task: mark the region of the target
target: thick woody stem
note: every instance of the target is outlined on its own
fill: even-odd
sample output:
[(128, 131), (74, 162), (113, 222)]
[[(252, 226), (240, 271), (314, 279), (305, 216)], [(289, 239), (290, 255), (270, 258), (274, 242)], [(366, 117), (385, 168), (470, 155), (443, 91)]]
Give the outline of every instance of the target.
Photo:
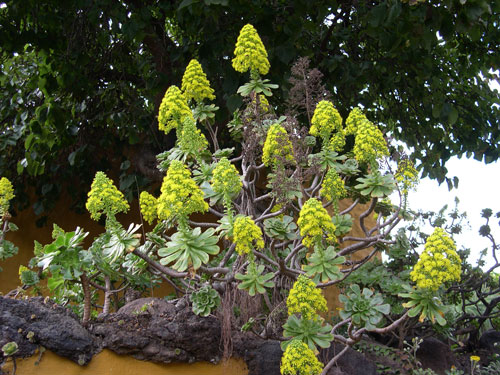
[(88, 277), (87, 277), (86, 273), (83, 273), (80, 277), (80, 278), (82, 285), (84, 296), (84, 308), (82, 321), (85, 324), (89, 321), (91, 312), (91, 296)]

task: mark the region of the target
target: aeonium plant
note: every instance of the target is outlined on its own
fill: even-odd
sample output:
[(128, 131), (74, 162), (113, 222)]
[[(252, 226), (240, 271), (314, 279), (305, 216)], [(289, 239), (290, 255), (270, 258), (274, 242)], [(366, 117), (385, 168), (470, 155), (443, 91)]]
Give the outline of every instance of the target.
[[(272, 102), (272, 90), (277, 87), (261, 77), (269, 72), (270, 66), (265, 48), (254, 27), (246, 24), (238, 38), (232, 63), (236, 71), (249, 75), (249, 82), (238, 89), (246, 105), (236, 112), (230, 125), (230, 135), (242, 140), (241, 147), (221, 148), (217, 135), (224, 131), (215, 121), (217, 107), (205, 103), (216, 98), (201, 64), (194, 59), (188, 66), (181, 85), (168, 87), (159, 109), (157, 126), (167, 134), (175, 130), (176, 146), (159, 155), (159, 169), (165, 173), (158, 197), (144, 191), (140, 195), (140, 206), (144, 220), (155, 225), (152, 231), (140, 236), (136, 225), (123, 229), (114, 215), (129, 209), (112, 183), (99, 173), (89, 195), (88, 209), (93, 218), (106, 217), (106, 232), (96, 240), (89, 250), (92, 266), (85, 270), (93, 279), (93, 288), (102, 288), (108, 295), (117, 291), (113, 286), (119, 273), (131, 284), (137, 283), (141, 275), (150, 280), (158, 276), (171, 284), (178, 293), (189, 294), (194, 312), (203, 316), (211, 314), (220, 304), (234, 304), (221, 310), (231, 315), (238, 293), (246, 293), (263, 309), (258, 313), (270, 315), (285, 303), (290, 317), (283, 327), (286, 340), (282, 374), (313, 374), (326, 373), (343, 351), (325, 366), (316, 358), (319, 348), (327, 348), (333, 340), (349, 346), (360, 340), (365, 331), (388, 332), (407, 318), (408, 312), (383, 328), (388, 307), (379, 296), (353, 286), (343, 299), (345, 307), (341, 315), (341, 322), (331, 327), (320, 314), (328, 311), (321, 289), (341, 282), (375, 256), (381, 247), (393, 242), (389, 234), (401, 220), (405, 195), (415, 179), (413, 164), (405, 162), (398, 167), (396, 179), (391, 172), (388, 147), (381, 130), (358, 108), (352, 109), (345, 121), (331, 101), (308, 102), (305, 94), (302, 105), (312, 114), (309, 124), (294, 114), (277, 115)], [(384, 206), (384, 214), (372, 219), (382, 200), (396, 191), (401, 204)], [(252, 331), (265, 339), (275, 334), (264, 321), (255, 319)], [(347, 326), (347, 336), (337, 333), (342, 326)], [(360, 229), (357, 235), (350, 234), (354, 224)], [(353, 255), (362, 251), (364, 255), (354, 260)], [(349, 204), (340, 204), (347, 197)], [(302, 357), (300, 364), (292, 362)]]

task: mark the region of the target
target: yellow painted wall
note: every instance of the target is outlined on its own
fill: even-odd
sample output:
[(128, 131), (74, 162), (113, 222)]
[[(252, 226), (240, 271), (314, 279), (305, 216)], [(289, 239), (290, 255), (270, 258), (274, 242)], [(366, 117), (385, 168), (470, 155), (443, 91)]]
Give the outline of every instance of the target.
[[(248, 370), (244, 361), (240, 359), (230, 359), (226, 362), (215, 365), (210, 363), (202, 362), (191, 364), (161, 364), (137, 360), (131, 357), (118, 355), (113, 352), (108, 350), (104, 350), (93, 358), (89, 364), (85, 366), (80, 366), (68, 359), (59, 356), (49, 351), (44, 352), (38, 365), (34, 364), (38, 361), (39, 356), (35, 355), (29, 358), (16, 360), (17, 366), (16, 375), (129, 375), (136, 375), (140, 374), (151, 375), (244, 375), (248, 374)], [(2, 370), (12, 372), (12, 362), (8, 361), (2, 368)]]

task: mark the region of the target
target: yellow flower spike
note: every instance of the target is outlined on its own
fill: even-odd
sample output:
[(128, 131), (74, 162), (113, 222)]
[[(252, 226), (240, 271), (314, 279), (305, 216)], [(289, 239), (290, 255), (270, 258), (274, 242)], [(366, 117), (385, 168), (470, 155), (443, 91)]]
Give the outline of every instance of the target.
[(319, 310), (324, 312), (328, 311), (326, 299), (324, 297), (321, 291), (312, 280), (303, 275), (300, 275), (290, 291), (289, 295), (286, 302), (289, 316), (296, 313), (301, 314), (303, 319), (315, 319), (319, 317), (317, 313)]
[(471, 355), (473, 356), (470, 356), (470, 360), (474, 362), (478, 362), (480, 361), (480, 357), (475, 355)]
[(211, 182), (213, 190), (217, 193), (222, 193), (230, 197), (239, 193), (242, 187), (242, 184), (239, 173), (235, 166), (229, 162), (229, 161), (225, 156), (216, 164), (218, 165), (214, 168), (213, 175)]
[(328, 139), (333, 132), (342, 132), (342, 118), (331, 102), (324, 100), (319, 102), (316, 106), (313, 116), (311, 120), (311, 127), (309, 133), (314, 136), (318, 136), (324, 139)]
[(259, 108), (262, 112), (263, 113), (268, 113), (270, 109), (270, 105), (268, 100), (265, 95), (260, 94), (255, 96), (254, 96), (252, 100), (252, 104), (253, 106), (257, 106), (257, 96), (258, 98), (259, 104)]
[(262, 161), (267, 167), (274, 166), (278, 163), (288, 162), (293, 163), (294, 159), (292, 146), (285, 128), (279, 124), (274, 124), (269, 127), (263, 149)]
[[(249, 217), (243, 216), (238, 216), (234, 222), (233, 230), (234, 242), (236, 245), (235, 250), (241, 255), (247, 254), (251, 252), (255, 247), (262, 249), (264, 246), (264, 242), (262, 238), (263, 234), (261, 228), (257, 226), (253, 220)], [(253, 244), (255, 240), (255, 245)]]
[(13, 187), (11, 183), (6, 177), (2, 177), (0, 180), (0, 221), (4, 215), (8, 212), (10, 204), (10, 202), (15, 196)]
[(167, 134), (173, 129), (181, 126), (186, 118), (194, 119), (192, 113), (187, 104), (186, 99), (179, 88), (175, 86), (170, 86), (166, 92), (159, 109), (158, 122), (159, 120), (159, 129), (163, 131)]
[(188, 65), (183, 76), (182, 80), (182, 84), (181, 88), (183, 92), (185, 97), (187, 101), (194, 99), (198, 103), (202, 103), (205, 98), (211, 100), (215, 99), (214, 90), (210, 87), (210, 83), (207, 78), (204, 72), (200, 63), (196, 59), (192, 59)]
[(419, 260), (410, 274), (412, 281), (416, 282), (418, 288), (425, 289), (436, 290), (446, 282), (459, 281), (461, 272), (461, 260), (459, 256), (456, 252), (456, 246), (453, 241), (442, 228), (435, 228), (433, 234), (427, 239), (424, 250), (420, 256)]
[(178, 144), (180, 149), (185, 153), (193, 155), (196, 158), (203, 152), (208, 149), (208, 142), (204, 134), (197, 127), (195, 121), (191, 118), (185, 118), (181, 130), (177, 133), (178, 137)]
[(91, 216), (92, 219), (99, 220), (102, 214), (104, 214), (109, 217), (121, 212), (126, 213), (129, 209), (129, 205), (122, 192), (117, 189), (112, 180), (108, 178), (104, 172), (98, 171), (95, 176), (89, 193), (88, 194), (88, 199), (86, 203), (86, 207)]
[(324, 234), (329, 242), (334, 242), (336, 239), (334, 235), (336, 228), (332, 221), (330, 216), (319, 200), (311, 197), (309, 200), (305, 202), (299, 214), (299, 219), (296, 221), (300, 229), (300, 233), (303, 238), (302, 243), (311, 249), (314, 245), (316, 240), (321, 239)]
[(295, 338), (287, 347), (283, 355), (280, 367), (280, 371), (282, 375), (315, 375), (320, 374), (323, 369), (323, 365), (317, 358), (314, 352), (303, 342)]
[(169, 219), (182, 220), (186, 219), (189, 215), (195, 212), (204, 212), (208, 211), (208, 205), (204, 200), (204, 193), (192, 178), (190, 170), (179, 160), (173, 160), (170, 165), (164, 178), (161, 188), (161, 194), (157, 202), (157, 212), (159, 220), (171, 220)]
[(347, 192), (344, 182), (340, 176), (335, 169), (329, 169), (323, 181), (321, 190), (320, 195), (325, 198), (329, 201), (337, 201), (347, 196)]
[(357, 129), (359, 124), (367, 119), (360, 108), (356, 107), (350, 113), (346, 120), (346, 127), (344, 131), (346, 135), (354, 135), (357, 133)]
[(252, 25), (248, 24), (242, 28), (238, 37), (234, 53), (235, 56), (232, 61), (233, 68), (237, 71), (243, 73), (249, 70), (264, 75), (268, 73), (270, 67), (267, 52), (255, 28)]
[(407, 195), (409, 191), (415, 189), (418, 184), (419, 180), (418, 171), (416, 170), (412, 161), (407, 159), (402, 159), (398, 164), (398, 168), (395, 174), (395, 178), (397, 182), (401, 185), (401, 190), (404, 195)]
[(355, 159), (360, 163), (364, 162), (368, 163), (372, 162), (381, 157), (390, 155), (387, 146), (387, 145), (379, 128), (367, 119), (358, 122), (355, 139), (354, 151)]
[(152, 195), (145, 191), (141, 192), (139, 201), (140, 205), (140, 209), (144, 219), (146, 221), (151, 225), (157, 217), (157, 199)]

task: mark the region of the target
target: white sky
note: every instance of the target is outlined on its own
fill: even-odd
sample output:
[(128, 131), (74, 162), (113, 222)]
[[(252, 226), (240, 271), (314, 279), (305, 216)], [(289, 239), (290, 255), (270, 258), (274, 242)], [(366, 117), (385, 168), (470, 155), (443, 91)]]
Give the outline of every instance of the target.
[[(409, 207), (415, 210), (432, 211), (436, 212), (447, 203), (449, 208), (455, 207), (454, 198), (458, 197), (460, 201), (458, 206), (459, 212), (466, 212), (470, 227), (465, 226), (461, 234), (455, 237), (458, 249), (463, 247), (471, 249), (470, 261), (477, 259), (481, 250), (487, 247), (491, 249), (490, 241), (479, 235), (478, 230), (486, 221), (481, 217), (482, 208), (492, 208), (493, 214), (490, 223), (491, 230), (497, 241), (500, 242), (500, 232), (499, 219), (494, 216), (496, 212), (500, 211), (500, 162), (488, 164), (471, 159), (461, 158), (452, 158), (446, 165), (449, 177), (457, 176), (459, 180), (458, 189), (448, 190), (446, 182), (440, 185), (436, 181), (426, 178), (421, 181), (416, 191), (409, 193)], [(492, 263), (491, 250), (488, 250), (489, 255), (485, 258), (487, 265)]]

